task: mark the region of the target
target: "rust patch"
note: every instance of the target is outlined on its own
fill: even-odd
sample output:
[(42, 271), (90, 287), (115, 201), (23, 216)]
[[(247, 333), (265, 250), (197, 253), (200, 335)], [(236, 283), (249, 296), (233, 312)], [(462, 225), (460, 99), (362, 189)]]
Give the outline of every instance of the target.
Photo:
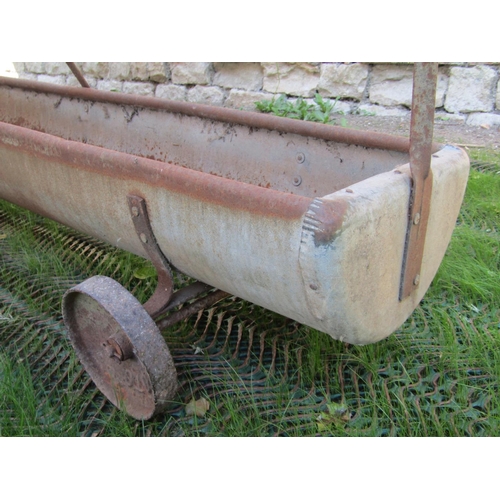
[(325, 200), (317, 197), (310, 205), (307, 213), (304, 219), (304, 229), (308, 230), (313, 232), (314, 241), (316, 246), (322, 246), (331, 244), (340, 233), (349, 202), (342, 199), (336, 200)]

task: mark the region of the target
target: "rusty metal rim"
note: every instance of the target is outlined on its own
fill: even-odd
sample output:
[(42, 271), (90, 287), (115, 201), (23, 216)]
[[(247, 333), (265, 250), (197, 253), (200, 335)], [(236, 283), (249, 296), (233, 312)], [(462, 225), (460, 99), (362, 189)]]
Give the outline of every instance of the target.
[(50, 161), (55, 161), (80, 169), (111, 177), (137, 181), (158, 187), (163, 187), (212, 204), (247, 211), (265, 216), (286, 219), (294, 219), (301, 218), (308, 208), (312, 198), (282, 192), (216, 176), (169, 163), (165, 163), (104, 148), (59, 138), (59, 137), (10, 124), (0, 122), (0, 144), (7, 148), (15, 150), (22, 149), (33, 156)]
[(128, 414), (137, 419), (148, 419), (164, 410), (176, 393), (178, 385), (176, 372), (171, 354), (155, 323), (134, 296), (115, 280), (105, 276), (94, 276), (67, 291), (63, 297), (62, 306), (63, 317), (73, 346), (79, 358), (96, 385), (114, 405), (120, 407), (123, 403)]
[[(51, 93), (66, 97), (83, 99), (96, 102), (112, 103), (167, 111), (197, 117), (287, 133), (291, 133), (309, 137), (378, 149), (384, 149), (408, 153), (410, 145), (409, 139), (379, 132), (363, 131), (341, 127), (308, 122), (247, 111), (243, 111), (200, 104), (195, 104), (143, 96), (102, 91), (90, 88), (80, 88), (6, 77), (0, 77), (0, 85), (47, 93)], [(438, 150), (443, 146), (434, 142), (433, 150)]]

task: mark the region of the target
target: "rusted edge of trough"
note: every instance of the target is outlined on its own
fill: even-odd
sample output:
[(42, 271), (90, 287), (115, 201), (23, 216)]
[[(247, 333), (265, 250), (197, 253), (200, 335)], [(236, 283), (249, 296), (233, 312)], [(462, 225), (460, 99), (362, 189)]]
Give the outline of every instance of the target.
[[(179, 101), (174, 101), (152, 97), (102, 91), (96, 89), (65, 86), (41, 82), (5, 77), (0, 77), (0, 85), (41, 92), (56, 94), (64, 97), (88, 100), (97, 102), (110, 103), (162, 110), (170, 112), (235, 124), (316, 138), (371, 148), (392, 150), (402, 152), (409, 153), (410, 139), (383, 133), (368, 131), (363, 131), (336, 126), (308, 122), (247, 111), (243, 111), (200, 104), (195, 104)], [(433, 143), (433, 152), (438, 150), (443, 146), (438, 143)]]
[(269, 217), (278, 217), (284, 219), (300, 219), (307, 211), (312, 198), (282, 192), (216, 176), (179, 166), (83, 143), (67, 140), (48, 134), (5, 123), (0, 121), (0, 145), (12, 150), (23, 150), (31, 156), (66, 164), (78, 169), (115, 178), (141, 182), (158, 187), (163, 187), (190, 197), (217, 205), (250, 212)]

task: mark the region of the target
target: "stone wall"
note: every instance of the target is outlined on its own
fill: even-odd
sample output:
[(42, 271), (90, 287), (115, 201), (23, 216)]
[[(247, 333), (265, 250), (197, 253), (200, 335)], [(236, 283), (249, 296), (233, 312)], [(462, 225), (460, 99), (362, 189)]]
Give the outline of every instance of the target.
[[(300, 97), (310, 99), (318, 92), (324, 97), (338, 99), (334, 111), (346, 114), (352, 113), (407, 117), (411, 105), (412, 65), (407, 63), (219, 63), (209, 62), (187, 63), (167, 63), (155, 62), (141, 63), (121, 62), (117, 63), (85, 62), (77, 63), (91, 86), (102, 90), (115, 91), (250, 110), (255, 110), (255, 102), (284, 93), (292, 99)], [(500, 127), (500, 63), (440, 63), (438, 86), (436, 98), (436, 119), (465, 121), (469, 124), (486, 127)], [(60, 84), (79, 85), (65, 63), (51, 62), (23, 63), (13, 63), (19, 77)]]

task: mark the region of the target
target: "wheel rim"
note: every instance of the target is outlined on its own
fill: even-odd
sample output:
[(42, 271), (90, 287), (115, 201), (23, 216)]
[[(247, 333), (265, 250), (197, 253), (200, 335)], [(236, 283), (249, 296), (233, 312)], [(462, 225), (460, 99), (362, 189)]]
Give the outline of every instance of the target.
[(63, 317), (68, 330), (70, 339), (80, 360), (98, 388), (114, 405), (122, 409), (136, 419), (148, 419), (164, 410), (173, 397), (177, 389), (177, 380), (176, 371), (168, 347), (155, 323), (136, 298), (117, 282), (110, 278), (102, 276), (94, 276), (69, 290), (63, 297)]

